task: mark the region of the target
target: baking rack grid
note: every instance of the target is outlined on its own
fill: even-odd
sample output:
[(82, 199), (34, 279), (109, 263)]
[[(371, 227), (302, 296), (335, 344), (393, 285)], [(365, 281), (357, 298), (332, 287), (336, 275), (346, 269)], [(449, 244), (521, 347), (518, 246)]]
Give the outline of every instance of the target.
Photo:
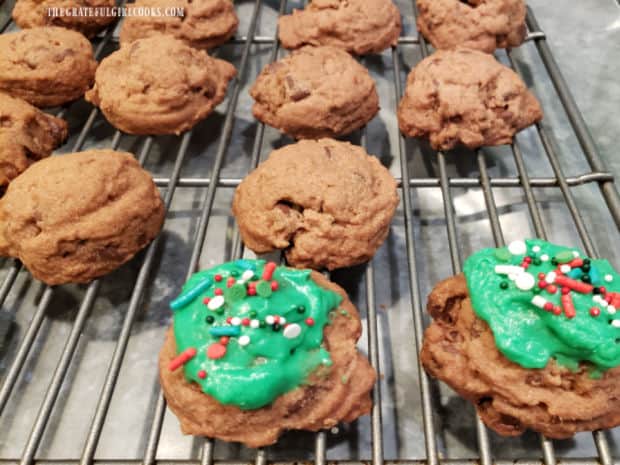
[[(553, 56), (532, 11), (528, 10), (528, 40), (533, 43), (561, 103), (590, 170), (575, 176), (565, 176), (561, 156), (546, 126), (537, 123), (534, 130), (554, 174), (549, 177), (534, 176), (528, 170), (523, 148), (518, 139), (510, 148), (517, 172), (512, 176), (490, 176), (489, 154), (482, 151), (476, 153), (477, 176), (451, 176), (448, 155), (437, 152), (438, 176), (413, 177), (410, 160), (414, 151), (425, 150), (398, 136), (396, 159), (401, 202), (397, 215), (404, 229), (404, 252), (407, 270), (392, 270), (405, 275), (410, 298), (409, 308), (413, 331), (401, 348), (411, 353), (411, 363), (417, 365), (418, 383), (407, 388), (420, 393), (423, 457), (385, 459), (383, 446), (387, 437), (382, 420), (381, 382), (373, 390), (374, 404), (370, 420), (370, 456), (328, 461), (349, 465), (371, 462), (375, 465), (402, 463), (413, 465), (514, 463), (512, 459), (504, 459), (500, 450), (493, 450), (489, 431), (476, 419), (476, 457), (470, 458), (445, 456), (439, 443), (441, 423), (436, 417), (438, 409), (433, 383), (419, 367), (417, 355), (426, 321), (419, 274), (422, 268), (425, 244), (419, 233), (419, 213), (414, 199), (418, 190), (439, 189), (438, 201), (443, 209), (452, 273), (461, 269), (459, 222), (454, 196), (455, 189), (481, 191), (493, 240), (497, 246), (504, 245), (504, 232), (496, 199), (497, 188), (518, 189), (525, 200), (533, 233), (539, 237), (547, 237), (543, 210), (535, 195), (536, 189), (544, 188), (559, 192), (585, 250), (589, 255), (597, 256), (597, 249), (572, 191), (576, 186), (593, 185), (616, 229), (620, 226), (620, 201), (612, 173), (608, 172)], [(110, 407), (123, 365), (128, 363), (128, 350), (134, 327), (152, 283), (157, 277), (164, 233), (136, 259), (138, 270), (131, 287), (118, 336), (101, 385), (95, 386), (92, 403), (96, 404), (79, 457), (39, 457), (38, 450), (44, 438), (54, 427), (51, 418), (79, 347), (90, 315), (102, 286), (102, 279), (85, 286), (62, 350), (58, 355), (20, 456), (0, 456), (0, 465), (46, 463), (112, 464), (215, 463), (248, 463), (244, 458), (215, 459), (215, 441), (199, 439), (195, 458), (167, 460), (158, 455), (166, 410), (165, 400), (159, 393), (144, 439), (143, 454), (138, 458), (125, 456), (121, 449), (113, 459), (99, 458), (96, 453), (106, 422), (110, 422)], [(268, 36), (256, 34), (264, 2), (255, 0), (246, 35), (234, 38), (232, 46), (241, 48), (237, 79), (232, 82), (210, 172), (206, 177), (182, 177), (193, 134), (192, 130), (175, 139), (176, 155), (169, 176), (155, 176), (156, 184), (161, 188), (169, 214), (176, 193), (183, 188), (193, 189), (201, 195), (197, 207), (199, 218), (193, 232), (191, 256), (183, 265), (188, 278), (200, 263), (218, 189), (230, 190), (239, 184), (241, 177), (223, 177), (233, 131), (240, 94), (244, 84), (254, 80), (248, 69), (253, 47), (264, 46), (270, 48), (268, 62), (276, 60), (280, 50), (275, 34)], [(55, 288), (43, 286), (30, 319), (13, 350), (0, 352), (0, 416), (8, 410), (33, 347), (37, 344), (43, 326), (53, 310)], [(380, 353), (384, 348), (379, 337), (376, 266), (373, 259), (363, 270), (360, 311), (366, 315), (367, 345), (371, 363), (381, 374)], [(592, 434), (597, 456), (562, 458), (556, 455), (554, 443), (543, 437), (539, 437), (538, 459), (524, 458), (519, 463), (553, 465), (559, 462), (610, 465), (617, 463), (612, 456), (608, 432), (597, 431)], [(430, 53), (424, 38), (404, 34), (391, 52), (393, 100), (400, 101), (404, 81), (402, 48), (414, 47), (422, 58)], [(4, 307), (10, 294), (18, 292), (16, 281), (26, 273), (18, 261), (4, 260), (0, 288), (0, 304)], [(79, 152), (89, 138), (96, 122), (102, 118), (97, 108), (91, 108), (70, 150)], [(250, 152), (249, 168), (256, 167), (265, 152), (265, 126), (257, 122)], [(330, 432), (319, 432), (314, 437), (312, 459), (316, 465), (326, 465)], [(140, 163), (145, 164), (156, 141), (152, 136), (133, 140)], [(115, 33), (111, 30), (97, 40), (95, 53), (99, 58), (114, 48)], [(230, 259), (241, 257), (245, 250), (235, 227), (231, 227)], [(252, 452), (256, 465), (264, 465), (270, 461), (270, 451), (277, 446)], [(519, 73), (520, 69), (510, 50), (503, 58)], [(112, 139), (112, 148), (119, 148), (124, 135), (116, 131)], [(365, 147), (369, 142), (366, 130), (361, 130), (356, 141)], [(287, 11), (287, 1), (280, 0), (279, 15)], [(58, 111), (60, 116), (71, 116), (71, 106)], [(9, 19), (0, 29), (3, 33), (10, 25)], [(306, 459), (292, 456), (289, 463)]]

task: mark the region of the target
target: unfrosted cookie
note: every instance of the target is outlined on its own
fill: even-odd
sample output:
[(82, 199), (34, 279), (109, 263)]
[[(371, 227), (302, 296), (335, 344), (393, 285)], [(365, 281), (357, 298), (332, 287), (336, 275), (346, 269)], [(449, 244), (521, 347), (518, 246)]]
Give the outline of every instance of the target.
[(328, 46), (305, 47), (272, 64), (266, 66), (258, 77), (250, 92), (256, 102), (253, 107), (253, 113), (256, 118), (296, 138), (309, 138), (332, 137), (347, 134), (365, 125), (379, 110), (378, 97), (374, 82), (366, 69), (354, 59), (344, 50)]
[[(115, 6), (115, 0), (17, 0), (13, 9), (12, 16), (16, 24), (23, 29), (41, 26), (58, 26), (78, 31), (88, 37), (92, 37), (114, 21), (115, 17), (111, 13), (111, 8)], [(64, 10), (66, 12), (73, 12), (75, 8), (85, 13), (80, 15), (66, 14), (54, 16), (50, 14), (55, 8)]]
[(522, 43), (526, 34), (525, 22), (526, 10), (525, 1), (518, 0), (417, 0), (418, 13), (417, 26), (422, 33), (432, 44), (436, 49), (451, 49), (459, 46), (491, 53), (497, 48), (517, 47)]
[(49, 107), (63, 104), (81, 97), (92, 84), (97, 64), (93, 57), (92, 45), (82, 34), (63, 28), (51, 27), (38, 27), (0, 35), (0, 90), (25, 100), (39, 107)]
[(432, 147), (439, 150), (448, 150), (459, 144), (472, 148), (510, 143), (516, 132), (542, 119), (542, 111), (538, 101), (515, 72), (495, 60), (492, 55), (468, 49), (438, 51), (421, 61), (409, 74), (405, 92), (398, 109), (398, 118), (401, 131), (409, 137), (428, 137)]
[(501, 435), (519, 435), (529, 428), (552, 438), (568, 438), (577, 432), (608, 428), (620, 425), (620, 313), (616, 313), (616, 306), (620, 306), (620, 277), (606, 260), (590, 259), (576, 249), (554, 245), (537, 239), (514, 242), (500, 249), (485, 249), (471, 256), (465, 263), (464, 273), (440, 282), (430, 294), (427, 308), (434, 320), (425, 332), (421, 360), (426, 371), (450, 385), (454, 390), (474, 404), (483, 421)]
[(11, 97), (4, 93), (0, 92), (0, 189), (4, 188), (13, 179), (25, 170), (34, 162), (47, 156), (66, 139), (68, 132), (67, 123), (62, 119), (46, 114), (23, 100)]
[(94, 87), (86, 95), (86, 99), (99, 107), (109, 122), (122, 131), (132, 134), (178, 134), (190, 128), (210, 114), (224, 98), (229, 80), (233, 78), (236, 72), (234, 67), (228, 62), (210, 57), (204, 51), (198, 50), (171, 36), (157, 35), (126, 44), (103, 60), (97, 70)]
[(195, 274), (184, 287), (182, 293), (172, 304), (174, 319), (159, 357), (160, 380), (168, 405), (179, 419), (183, 433), (245, 443), (249, 448), (273, 444), (285, 430), (298, 429), (315, 431), (330, 428), (342, 421), (349, 422), (369, 412), (371, 405), (370, 392), (377, 376), (366, 358), (356, 350), (356, 342), (361, 334), (360, 316), (344, 290), (316, 272), (288, 268), (258, 260), (238, 260)]
[(401, 29), (401, 21), (399, 9), (389, 0), (314, 0), (303, 10), (293, 10), (292, 14), (280, 17), (278, 24), (279, 38), (285, 48), (294, 49), (306, 45), (330, 45), (345, 49), (349, 52), (359, 55), (379, 52), (391, 46), (396, 45)]
[(399, 201), (394, 178), (376, 157), (368, 155), (363, 148), (330, 139), (303, 140), (272, 152), (269, 158), (243, 180), (236, 190), (233, 202), (233, 209), (244, 243), (254, 252), (263, 253), (284, 248), (288, 263), (298, 267), (335, 269), (365, 262), (371, 258), (387, 236), (391, 220)]
[(164, 221), (164, 208), (159, 193), (150, 176), (129, 153), (106, 150), (94, 150), (46, 158), (34, 164), (12, 182), (0, 202), (0, 255), (19, 258), (34, 277), (50, 285), (88, 282), (112, 271), (130, 259), (156, 236)]
[(230, 0), (138, 0), (128, 8), (140, 9), (145, 8), (183, 8), (184, 16), (154, 16), (136, 15), (127, 17), (123, 22), (120, 34), (121, 44), (126, 44), (139, 39), (162, 33), (176, 37), (191, 46), (202, 49), (209, 49), (226, 42), (233, 36), (237, 29), (238, 21), (233, 4)]

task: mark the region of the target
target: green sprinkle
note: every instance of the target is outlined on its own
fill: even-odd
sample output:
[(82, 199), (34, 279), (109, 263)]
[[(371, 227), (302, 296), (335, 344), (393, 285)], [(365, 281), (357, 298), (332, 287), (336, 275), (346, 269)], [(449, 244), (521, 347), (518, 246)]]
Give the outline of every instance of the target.
[(256, 288), (257, 294), (261, 297), (266, 298), (270, 296), (271, 296), (272, 292), (271, 285), (266, 281), (262, 280), (257, 283)]
[(209, 315), (205, 318), (206, 323), (211, 324), (213, 323), (215, 319), (214, 318), (213, 316)]
[(242, 284), (234, 284), (232, 287), (228, 288), (224, 291), (225, 300), (228, 302), (233, 302), (241, 300), (246, 297), (247, 294), (245, 286)]
[(255, 318), (257, 316), (257, 312), (253, 310), (249, 312), (249, 314), (250, 318)]
[(574, 257), (572, 253), (572, 251), (560, 251), (562, 252), (557, 253), (554, 258), (559, 263), (566, 263), (572, 261)]
[(533, 260), (533, 264), (536, 266), (540, 266), (542, 263), (541, 259), (540, 258), (536, 258)]
[(297, 307), (297, 312), (301, 314), (305, 313), (306, 310), (305, 306), (301, 305)]
[(500, 288), (506, 290), (504, 289), (508, 289), (509, 285), (508, 282), (504, 281), (500, 283)]
[(494, 253), (496, 258), (501, 261), (509, 261), (512, 256), (512, 255), (508, 250), (507, 248), (498, 248), (500, 249), (496, 249)]

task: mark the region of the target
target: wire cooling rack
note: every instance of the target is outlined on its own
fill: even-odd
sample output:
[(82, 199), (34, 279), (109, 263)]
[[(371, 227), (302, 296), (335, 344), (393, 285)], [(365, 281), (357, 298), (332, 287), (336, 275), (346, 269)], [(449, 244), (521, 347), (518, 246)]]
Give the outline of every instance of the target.
[[(505, 238), (536, 236), (568, 244), (582, 245), (589, 255), (605, 254), (617, 265), (620, 261), (617, 250), (620, 203), (613, 176), (605, 166), (532, 11), (528, 11), (528, 42), (517, 50), (497, 52), (497, 58), (520, 73), (544, 104), (545, 121), (519, 134), (513, 145), (471, 152), (435, 153), (424, 143), (400, 137), (394, 113), (409, 69), (430, 52), (426, 42), (415, 32), (415, 4), (401, 1), (405, 29), (398, 45), (383, 54), (362, 59), (377, 82), (383, 110), (367, 127), (349, 138), (377, 155), (398, 179), (401, 202), (385, 245), (368, 265), (335, 272), (331, 278), (345, 287), (365, 318), (365, 338), (359, 342), (382, 377), (373, 390), (374, 402), (371, 416), (335, 430), (316, 433), (290, 432), (270, 448), (254, 450), (207, 439), (181, 437), (176, 420), (167, 410), (157, 382), (157, 353), (171, 317), (166, 305), (194, 270), (244, 255), (244, 248), (229, 212), (234, 186), (274, 148), (292, 141), (252, 119), (247, 89), (263, 66), (281, 55), (275, 32), (276, 18), (300, 3), (255, 0), (236, 3), (241, 23), (239, 35), (215, 53), (235, 64), (239, 72), (218, 112), (180, 137), (131, 137), (114, 130), (96, 109), (81, 101), (55, 112), (68, 120), (73, 136), (60, 153), (103, 146), (132, 151), (152, 174), (162, 191), (168, 214), (163, 234), (124, 268), (86, 286), (47, 287), (33, 280), (17, 260), (0, 260), (0, 464), (137, 464), (289, 463), (393, 464), (544, 464), (568, 463), (614, 465), (619, 435), (612, 430), (578, 434), (573, 440), (551, 441), (530, 432), (517, 439), (500, 438), (483, 426), (470, 406), (421, 371), (417, 355), (427, 320), (423, 300), (436, 281), (461, 270), (461, 257), (481, 247), (505, 244)], [(117, 32), (112, 30), (95, 40), (95, 52), (99, 60), (117, 47)], [(15, 27), (7, 17), (1, 32)]]

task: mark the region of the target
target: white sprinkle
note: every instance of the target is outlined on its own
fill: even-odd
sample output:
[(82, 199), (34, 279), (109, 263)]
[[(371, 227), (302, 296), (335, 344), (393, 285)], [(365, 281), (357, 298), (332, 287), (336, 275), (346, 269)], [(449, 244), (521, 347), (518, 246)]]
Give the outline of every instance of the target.
[(535, 284), (535, 280), (534, 276), (529, 273), (522, 273), (516, 277), (515, 284), (518, 289), (525, 291), (531, 290)]
[(279, 320), (279, 324), (283, 325), (286, 324), (286, 319), (282, 316), (280, 316)]
[(241, 280), (244, 282), (249, 280), (254, 276), (254, 272), (251, 270), (246, 270), (242, 273), (241, 278)]
[(297, 337), (301, 334), (301, 328), (299, 324), (294, 323), (288, 325), (284, 328), (283, 333), (284, 337), (288, 338), (289, 339), (293, 339)]
[(580, 255), (578, 251), (573, 251), (572, 253), (575, 258), (578, 258)]
[(607, 308), (607, 312), (612, 315), (616, 313), (616, 308), (614, 306), (610, 305), (608, 305)]
[(546, 274), (545, 281), (549, 284), (551, 284), (556, 281), (555, 280), (557, 275), (554, 271), (552, 271)]
[(255, 329), (260, 327), (260, 321), (256, 319), (252, 319), (250, 323), (250, 327)]
[(537, 253), (538, 252), (541, 250), (540, 246), (536, 245), (537, 246), (533, 246), (532, 250)]
[(545, 304), (547, 303), (547, 300), (543, 297), (539, 295), (536, 295), (531, 299), (531, 303), (537, 307), (543, 309)]
[(611, 322), (612, 326), (617, 327), (615, 328), (620, 328), (620, 320), (616, 319)]
[(521, 266), (509, 265), (496, 265), (494, 271), (495, 269), (495, 273), (500, 274), (519, 274), (524, 272), (524, 268), (520, 267)]
[(601, 295), (593, 295), (592, 297), (592, 301), (596, 303), (598, 303), (603, 299), (599, 296)]
[(609, 303), (606, 300), (602, 299), (600, 301), (600, 305), (604, 308), (608, 307)]
[(208, 302), (207, 307), (211, 310), (215, 310), (219, 308), (223, 305), (225, 301), (223, 296), (219, 295), (214, 297)]
[(611, 274), (607, 274), (604, 276), (604, 280), (607, 282), (612, 282), (613, 280), (613, 276)]
[(272, 315), (267, 315), (265, 319), (266, 323), (270, 325), (274, 324), (274, 316)]
[(563, 273), (567, 273), (571, 271), (571, 266), (566, 264), (562, 264), (560, 267), (560, 271)]
[(330, 429), (330, 432), (335, 435), (339, 433), (339, 431), (338, 427), (335, 426)]
[(527, 247), (524, 241), (513, 241), (508, 245), (508, 249), (511, 254), (516, 255), (522, 255), (526, 253), (527, 251)]
[(512, 273), (511, 272), (508, 276), (508, 278), (512, 281), (513, 281), (517, 278), (518, 274)]
[(543, 254), (540, 258), (543, 262), (545, 262), (549, 260), (549, 256), (547, 254)]
[(241, 318), (237, 317), (233, 317), (231, 320), (231, 324), (234, 326), (238, 326), (241, 325)]
[(239, 345), (244, 346), (248, 345), (250, 342), (250, 337), (246, 335), (243, 335), (239, 337), (238, 340)]

